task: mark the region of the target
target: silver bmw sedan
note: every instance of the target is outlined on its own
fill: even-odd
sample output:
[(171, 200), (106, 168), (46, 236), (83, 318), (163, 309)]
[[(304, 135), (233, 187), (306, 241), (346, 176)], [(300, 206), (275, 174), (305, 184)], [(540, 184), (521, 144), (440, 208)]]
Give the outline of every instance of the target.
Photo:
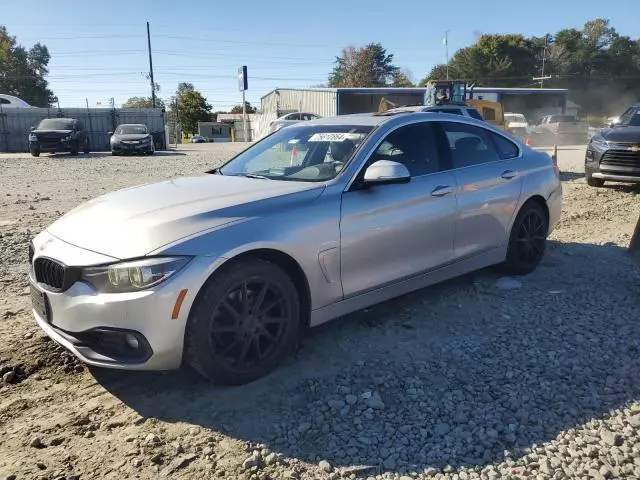
[(547, 237), (560, 218), (562, 195), (558, 166), (548, 154), (529, 149), (516, 138), (481, 121), (455, 115), (398, 111), (389, 113), (353, 115), (317, 119), (281, 129), (254, 144), (222, 166), (197, 176), (177, 178), (117, 191), (88, 201), (63, 216), (31, 241), (29, 255), (33, 312), (38, 325), (52, 338), (90, 365), (123, 369), (165, 370), (189, 365), (216, 382), (227, 384), (249, 383), (273, 370), (290, 350), (302, 330), (365, 307), (483, 267), (499, 264), (510, 274), (525, 275), (534, 270), (543, 256)]

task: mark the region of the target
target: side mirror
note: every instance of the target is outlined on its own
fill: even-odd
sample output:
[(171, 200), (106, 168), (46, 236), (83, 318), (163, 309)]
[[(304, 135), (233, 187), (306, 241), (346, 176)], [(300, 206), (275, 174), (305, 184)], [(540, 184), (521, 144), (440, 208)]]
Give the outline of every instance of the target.
[(36, 129), (36, 127), (35, 126), (31, 126), (30, 129), (30, 131), (35, 131)]
[(112, 136), (114, 132), (113, 131), (109, 131), (108, 134), (110, 136)]
[(364, 185), (367, 186), (381, 185), (398, 184), (406, 183), (410, 182), (411, 176), (406, 166), (398, 162), (386, 160), (379, 160), (370, 165), (365, 171), (364, 180)]

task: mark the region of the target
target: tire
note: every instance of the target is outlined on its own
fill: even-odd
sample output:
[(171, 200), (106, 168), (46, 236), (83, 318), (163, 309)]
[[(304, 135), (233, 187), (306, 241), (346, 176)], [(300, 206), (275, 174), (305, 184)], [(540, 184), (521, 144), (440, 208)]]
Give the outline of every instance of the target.
[(547, 215), (542, 206), (534, 201), (528, 201), (523, 206), (516, 217), (511, 230), (508, 246), (506, 259), (502, 266), (503, 271), (511, 275), (527, 275), (535, 270), (544, 256), (548, 231), (548, 220)]
[(113, 156), (117, 156), (118, 155), (115, 151), (111, 151), (111, 155)]
[(185, 339), (185, 361), (205, 377), (218, 384), (235, 385), (246, 384), (264, 376), (275, 369), (292, 350), (296, 342), (300, 324), (300, 301), (297, 289), (288, 274), (276, 264), (261, 259), (251, 258), (233, 264), (212, 276), (202, 288), (190, 312)]
[(77, 156), (79, 152), (79, 150), (77, 142), (76, 142), (74, 146), (71, 148), (70, 152), (69, 152), (71, 156)]
[(36, 149), (31, 149), (30, 152), (33, 157), (39, 157), (40, 155), (40, 150)]
[(84, 145), (83, 152), (85, 154), (89, 154), (90, 152), (90, 144), (88, 138), (87, 138)]
[(584, 177), (586, 178), (586, 182), (588, 186), (595, 187), (599, 188), (604, 186), (605, 182), (605, 180), (592, 177), (592, 176), (588, 174)]

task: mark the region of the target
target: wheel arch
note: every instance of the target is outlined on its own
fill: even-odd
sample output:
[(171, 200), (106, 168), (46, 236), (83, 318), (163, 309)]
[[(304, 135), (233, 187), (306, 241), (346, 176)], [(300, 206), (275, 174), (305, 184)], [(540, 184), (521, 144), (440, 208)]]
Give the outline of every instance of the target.
[(291, 278), (297, 290), (300, 299), (301, 325), (303, 328), (308, 327), (310, 323), (311, 303), (311, 291), (307, 277), (299, 263), (290, 255), (280, 250), (266, 247), (262, 247), (243, 251), (227, 259), (214, 270), (200, 288), (191, 305), (192, 310), (210, 279), (222, 274), (229, 268), (239, 262), (252, 258), (261, 259), (272, 263), (283, 269)]

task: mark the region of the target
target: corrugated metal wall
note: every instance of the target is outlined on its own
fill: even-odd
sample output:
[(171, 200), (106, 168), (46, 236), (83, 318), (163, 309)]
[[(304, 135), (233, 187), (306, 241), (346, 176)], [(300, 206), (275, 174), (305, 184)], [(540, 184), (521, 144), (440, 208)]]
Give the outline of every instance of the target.
[(279, 111), (301, 111), (313, 113), (323, 116), (333, 116), (337, 115), (337, 109), (336, 92), (332, 90), (306, 90), (284, 89), (277, 89), (262, 98), (262, 110), (264, 114)]
[(141, 123), (146, 125), (153, 134), (156, 142), (156, 148), (161, 149), (166, 148), (165, 135), (165, 113), (160, 109), (141, 109), (73, 108), (56, 109), (38, 108), (16, 108), (0, 110), (0, 152), (28, 152), (28, 136), (32, 126), (37, 126), (40, 120), (51, 117), (74, 118), (82, 122), (89, 133), (92, 150), (110, 150), (108, 131), (113, 131), (117, 125), (125, 123)]

